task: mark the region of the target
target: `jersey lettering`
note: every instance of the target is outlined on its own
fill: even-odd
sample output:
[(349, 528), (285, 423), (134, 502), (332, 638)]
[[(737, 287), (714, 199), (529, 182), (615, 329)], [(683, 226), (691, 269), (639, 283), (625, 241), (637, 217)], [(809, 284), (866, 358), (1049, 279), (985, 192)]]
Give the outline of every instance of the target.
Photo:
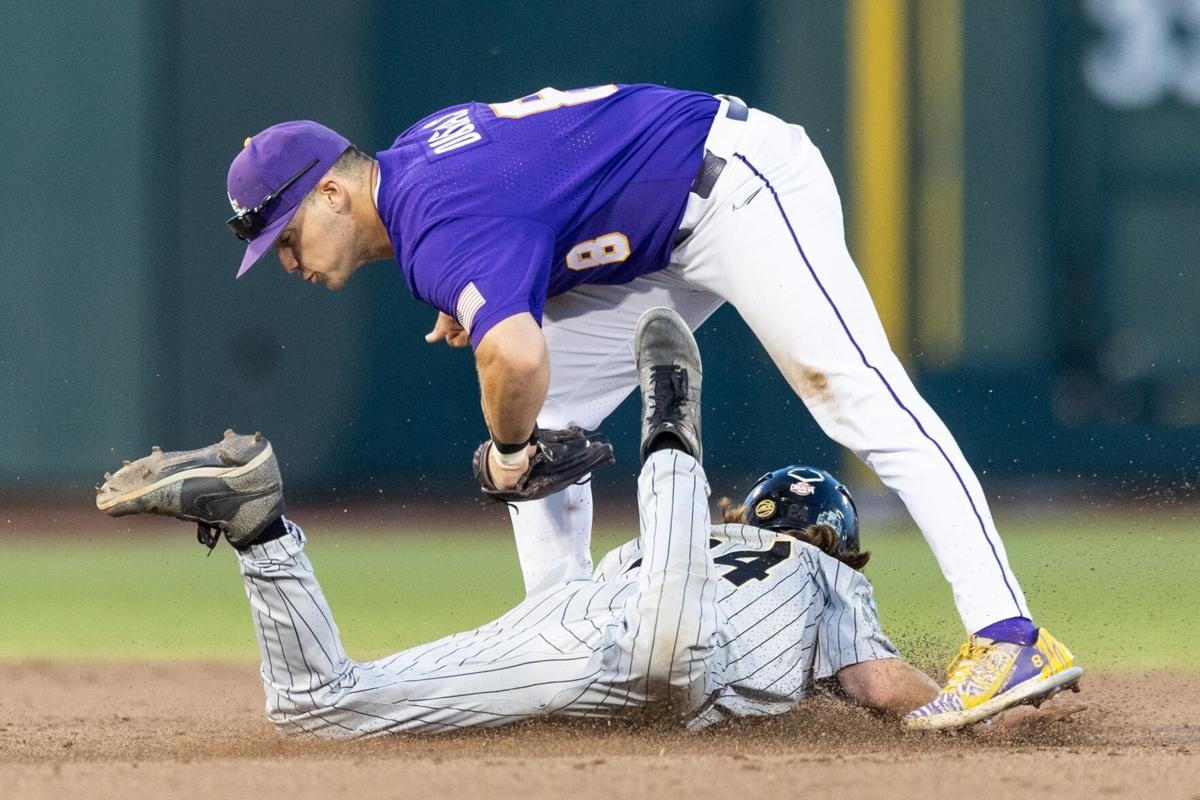
[(506, 102), (490, 104), (490, 107), (497, 117), (517, 119), (567, 106), (578, 105), (607, 97), (615, 93), (619, 88), (613, 84), (565, 91), (547, 87), (534, 94)]
[(441, 155), (482, 140), (483, 136), (477, 129), (467, 109), (460, 109), (437, 119), (425, 125), (424, 130), (434, 130), (427, 140), (426, 145), (433, 155)]
[(769, 550), (761, 551), (735, 551), (713, 558), (715, 564), (734, 567), (720, 577), (735, 586), (741, 586), (751, 580), (763, 581), (769, 576), (771, 569), (792, 556), (793, 548), (793, 539), (778, 538)]
[(612, 232), (590, 240), (583, 241), (576, 245), (566, 254), (565, 261), (568, 268), (574, 270), (583, 270), (627, 260), (632, 255), (627, 236), (618, 232)]

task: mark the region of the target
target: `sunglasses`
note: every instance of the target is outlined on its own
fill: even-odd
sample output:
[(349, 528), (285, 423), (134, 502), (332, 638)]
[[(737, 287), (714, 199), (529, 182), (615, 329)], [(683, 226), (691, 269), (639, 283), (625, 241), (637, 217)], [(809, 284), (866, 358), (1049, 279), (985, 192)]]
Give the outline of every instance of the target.
[(229, 229), (240, 239), (248, 242), (259, 235), (269, 223), (264, 214), (265, 209), (281, 196), (286, 190), (317, 164), (320, 160), (314, 159), (288, 180), (276, 190), (269, 194), (255, 207), (232, 217), (226, 222)]

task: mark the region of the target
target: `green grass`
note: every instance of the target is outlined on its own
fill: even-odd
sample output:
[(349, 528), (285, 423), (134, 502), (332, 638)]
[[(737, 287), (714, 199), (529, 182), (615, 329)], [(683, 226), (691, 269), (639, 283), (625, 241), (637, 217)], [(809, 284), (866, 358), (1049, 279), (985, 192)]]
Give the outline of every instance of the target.
[[(1196, 669), (1200, 661), (1200, 639), (1186, 632), (1195, 628), (1194, 610), (1200, 603), (1200, 538), (1188, 519), (1109, 519), (1097, 518), (1055, 518), (1045, 522), (1011, 521), (1000, 526), (1012, 565), (1017, 573), (1036, 621), (1069, 645), (1082, 665), (1110, 671), (1168, 668)], [(871, 540), (874, 556), (866, 571), (875, 585), (883, 625), (910, 661), (926, 667), (946, 660), (961, 642), (962, 628), (949, 591), (925, 542), (914, 532)]]
[[(255, 660), (258, 653), (233, 553), (223, 545), (209, 558), (185, 537), (0, 539), (0, 659), (184, 659)], [(1185, 634), (1195, 626), (1192, 609), (1200, 605), (1200, 541), (1187, 520), (1108, 520), (1066, 517), (1036, 524), (1014, 520), (1002, 526), (1008, 551), (1038, 619), (1071, 647), (1084, 665), (1109, 671), (1165, 667), (1194, 669), (1200, 658), (1200, 638)], [(499, 527), (465, 534), (448, 529), (383, 536), (312, 530), (309, 552), (334, 611), (349, 653), (358, 658), (375, 657), (486, 621), (520, 600), (520, 577), (510, 537)], [(948, 590), (924, 541), (910, 531), (893, 531), (867, 538), (875, 557), (866, 572), (875, 584), (884, 626), (909, 659), (925, 667), (950, 658), (963, 633)], [(595, 539), (597, 553), (620, 542), (623, 537), (606, 530)]]

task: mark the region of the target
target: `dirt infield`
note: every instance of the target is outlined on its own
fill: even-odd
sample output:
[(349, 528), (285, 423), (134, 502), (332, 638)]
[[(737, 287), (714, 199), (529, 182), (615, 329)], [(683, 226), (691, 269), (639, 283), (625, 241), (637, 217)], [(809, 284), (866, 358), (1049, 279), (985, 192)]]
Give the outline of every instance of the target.
[(253, 666), (185, 664), (112, 664), (4, 663), (5, 690), (0, 697), (0, 796), (18, 798), (144, 797), (444, 797), (519, 798), (710, 797), (727, 795), (873, 798), (1041, 796), (1047, 792), (1074, 797), (1140, 797), (1200, 799), (1200, 704), (1195, 675), (1175, 673), (1085, 678), (1084, 694), (1090, 709), (1072, 720), (1018, 736), (901, 734), (894, 725), (828, 701), (819, 701), (784, 718), (692, 736), (619, 726), (539, 723), (498, 731), (423, 739), (396, 737), (353, 744), (281, 740), (262, 718), (262, 698)]

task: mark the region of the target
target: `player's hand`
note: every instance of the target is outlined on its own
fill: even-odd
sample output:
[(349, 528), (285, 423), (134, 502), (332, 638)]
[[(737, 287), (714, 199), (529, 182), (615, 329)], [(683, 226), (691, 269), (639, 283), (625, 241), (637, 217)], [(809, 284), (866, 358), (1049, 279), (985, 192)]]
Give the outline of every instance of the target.
[(443, 312), (439, 313), (433, 329), (423, 337), (427, 343), (433, 344), (444, 340), (450, 347), (459, 348), (469, 346), (470, 340), (466, 331), (453, 317)]
[(540, 499), (563, 490), (585, 478), (595, 469), (615, 461), (611, 444), (600, 432), (586, 431), (576, 426), (558, 430), (536, 430), (533, 443), (511, 454), (501, 455), (490, 438), (476, 448), (472, 461), (473, 474), (485, 495), (492, 500), (515, 503)]
[(1038, 708), (1027, 705), (1013, 707), (992, 717), (991, 724), (979, 726), (983, 731), (999, 733), (1025, 733), (1039, 730), (1048, 725), (1067, 720), (1088, 708), (1087, 704), (1077, 698), (1061, 695), (1048, 701)]
[(487, 463), (489, 477), (495, 489), (502, 491), (508, 491), (516, 487), (519, 482), (529, 469), (531, 459), (536, 449), (532, 444), (509, 459), (510, 464), (504, 464), (498, 451), (494, 446), (489, 449)]

